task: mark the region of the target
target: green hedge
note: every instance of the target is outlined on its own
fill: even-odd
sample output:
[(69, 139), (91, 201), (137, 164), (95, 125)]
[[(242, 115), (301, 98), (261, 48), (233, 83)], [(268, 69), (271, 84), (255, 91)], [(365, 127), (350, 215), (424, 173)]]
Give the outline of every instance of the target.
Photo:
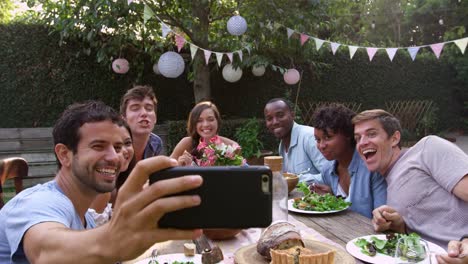
[[(23, 127), (52, 126), (58, 115), (69, 103), (90, 99), (99, 99), (117, 108), (121, 96), (134, 82), (137, 74), (134, 70), (125, 75), (114, 74), (110, 68), (110, 63), (104, 65), (96, 63), (95, 56), (76, 56), (81, 47), (74, 43), (58, 47), (58, 36), (53, 34), (49, 35), (46, 27), (34, 25), (10, 24), (0, 26), (0, 89), (2, 93), (0, 100), (0, 127)], [(327, 63), (329, 67), (317, 69), (308, 65), (295, 65), (304, 72), (299, 98), (299, 102), (316, 101), (356, 101), (362, 103), (362, 109), (383, 108), (386, 101), (419, 99), (430, 99), (434, 101), (439, 110), (437, 116), (439, 121), (438, 130), (457, 126), (462, 122), (461, 117), (463, 102), (467, 94), (467, 86), (457, 82), (455, 78), (455, 72), (442, 55), (440, 60), (436, 60), (433, 54), (419, 55), (413, 63), (405, 50), (399, 50), (393, 62), (390, 62), (384, 51), (379, 51), (370, 63), (364, 50), (360, 49), (350, 61), (348, 49), (340, 48), (335, 57), (325, 47), (312, 58), (314, 61)], [(218, 106), (224, 119), (259, 117), (262, 120), (264, 103), (274, 97), (284, 96), (290, 94), (294, 100), (298, 87), (285, 85), (279, 72), (274, 72), (269, 69), (263, 77), (254, 77), (249, 69), (245, 69), (241, 81), (234, 83), (228, 83), (222, 79), (221, 69), (215, 66), (212, 70), (212, 99)], [(158, 112), (158, 122), (173, 120), (185, 120), (194, 104), (192, 84), (187, 79), (185, 75), (176, 79), (169, 79), (156, 75), (152, 71), (152, 62), (147, 60), (142, 83), (152, 85), (159, 99)], [(289, 65), (291, 62), (277, 62), (278, 65)]]

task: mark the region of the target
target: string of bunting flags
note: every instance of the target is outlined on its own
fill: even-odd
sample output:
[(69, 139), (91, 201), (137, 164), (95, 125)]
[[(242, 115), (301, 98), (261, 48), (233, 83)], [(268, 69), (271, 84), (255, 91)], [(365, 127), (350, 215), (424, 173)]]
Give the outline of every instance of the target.
[(378, 50), (385, 50), (391, 62), (392, 61), (398, 49), (407, 50), (409, 54), (413, 61), (415, 60), (416, 56), (420, 49), (426, 47), (430, 47), (438, 60), (445, 45), (449, 43), (455, 43), (458, 47), (463, 55), (468, 43), (468, 37), (463, 38), (450, 41), (443, 42), (425, 45), (406, 47), (391, 47), (387, 48), (375, 47), (365, 47), (352, 45), (348, 45), (321, 39), (295, 30), (288, 27), (282, 26), (286, 28), (288, 40), (294, 34), (298, 34), (302, 46), (310, 39), (314, 40), (317, 52), (322, 47), (324, 43), (329, 43), (334, 56), (340, 46), (348, 47), (349, 51), (350, 59), (352, 59), (357, 50), (361, 48), (366, 50), (370, 62)]
[(237, 54), (240, 60), (243, 61), (243, 50), (247, 50), (250, 56), (251, 48), (247, 45), (241, 49), (233, 51), (225, 52), (214, 51), (203, 48), (196, 45), (190, 41), (186, 40), (184, 36), (178, 33), (173, 31), (170, 26), (163, 22), (152, 10), (149, 6), (145, 4), (144, 9), (144, 23), (146, 24), (147, 21), (152, 18), (156, 18), (160, 22), (162, 31), (161, 38), (166, 38), (171, 31), (175, 36), (175, 42), (179, 53), (183, 47), (187, 42), (190, 47), (191, 57), (193, 60), (198, 50), (202, 50), (204, 54), (205, 62), (207, 65), (209, 62), (209, 60), (212, 54), (215, 54), (218, 65), (221, 66), (223, 56), (227, 57), (231, 63), (233, 62), (234, 54)]

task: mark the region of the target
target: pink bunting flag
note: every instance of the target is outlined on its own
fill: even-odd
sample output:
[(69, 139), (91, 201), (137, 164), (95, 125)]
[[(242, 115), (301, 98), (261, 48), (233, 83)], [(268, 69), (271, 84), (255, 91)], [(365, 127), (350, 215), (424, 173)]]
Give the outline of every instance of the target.
[(230, 62), (233, 63), (233, 54), (231, 51), (230, 53), (226, 53), (227, 56)]
[(128, 0), (127, 3), (128, 1), (128, 5), (129, 5), (134, 1), (132, 0)]
[(210, 57), (212, 52), (208, 50), (202, 50), (204, 51), (205, 61), (206, 61), (206, 65), (208, 65)]
[(389, 58), (391, 61), (392, 62), (395, 55), (398, 49), (399, 48), (387, 48), (385, 49), (387, 53)]
[(241, 49), (239, 52), (238, 50), (238, 54), (241, 62), (243, 59), (243, 53)]
[(291, 36), (294, 32), (295, 31), (289, 28), (287, 28), (287, 35), (289, 39)]
[(435, 55), (438, 60), (439, 58), (441, 53), (444, 46), (444, 43), (436, 43), (438, 44), (434, 44), (430, 45), (431, 48)]
[(366, 48), (369, 58), (370, 61), (372, 61), (372, 60), (378, 49), (379, 48)]
[(184, 37), (180, 35), (176, 35), (175, 37), (175, 41), (178, 49), (179, 54), (184, 45), (186, 40), (185, 39)]
[(467, 38), (459, 39), (454, 41), (457, 46), (458, 46), (462, 53), (463, 55), (464, 53), (468, 43), (468, 36)]
[(304, 43), (309, 39), (309, 36), (305, 34), (301, 33), (300, 36), (300, 38), (301, 46), (305, 44)]
[(333, 42), (330, 43), (333, 55), (335, 55), (338, 48), (341, 44)]

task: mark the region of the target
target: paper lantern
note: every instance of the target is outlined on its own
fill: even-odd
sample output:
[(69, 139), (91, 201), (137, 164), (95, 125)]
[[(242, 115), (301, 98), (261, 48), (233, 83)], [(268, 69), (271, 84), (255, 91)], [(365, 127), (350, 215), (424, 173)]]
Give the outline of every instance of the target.
[(185, 63), (183, 59), (179, 54), (175, 52), (170, 51), (161, 55), (157, 64), (158, 64), (158, 68), (160, 73), (164, 76), (168, 78), (176, 78), (180, 76), (183, 72), (185, 68)]
[(242, 69), (239, 68), (239, 67), (236, 69), (233, 68), (232, 64), (227, 64), (223, 67), (222, 74), (224, 79), (229, 82), (233, 83), (239, 81), (242, 76)]
[(264, 75), (265, 71), (265, 66), (261, 65), (257, 65), (252, 68), (252, 72), (254, 76), (260, 76)]
[(298, 83), (300, 79), (300, 73), (295, 69), (288, 69), (284, 74), (283, 76), (286, 83), (290, 85), (293, 85)]
[(155, 63), (153, 66), (153, 72), (158, 75), (162, 75), (161, 74), (159, 70), (158, 63)]
[(230, 18), (227, 23), (227, 28), (228, 32), (232, 35), (238, 36), (243, 34), (246, 32), (247, 28), (247, 24), (246, 20), (242, 17), (238, 15)]
[(112, 64), (112, 68), (114, 72), (120, 74), (124, 74), (128, 72), (129, 70), (129, 63), (127, 60), (122, 58), (117, 58), (119, 59), (114, 60)]

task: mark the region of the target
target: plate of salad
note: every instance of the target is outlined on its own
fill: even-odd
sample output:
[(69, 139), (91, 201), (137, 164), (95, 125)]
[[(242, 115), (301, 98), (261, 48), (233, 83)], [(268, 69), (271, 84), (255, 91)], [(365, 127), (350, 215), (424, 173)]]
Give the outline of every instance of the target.
[(288, 200), (288, 210), (294, 212), (309, 214), (326, 214), (339, 212), (347, 209), (351, 204), (350, 202), (346, 202), (343, 198), (334, 196), (330, 194), (321, 195), (311, 192), (308, 187), (305, 183), (300, 182), (297, 187), (305, 196)]
[[(365, 236), (356, 238), (348, 242), (345, 249), (352, 255), (357, 258), (368, 263), (383, 264), (393, 264), (397, 261), (394, 259), (398, 239), (403, 239), (405, 243), (411, 244), (415, 243), (422, 244), (423, 241), (418, 234), (412, 233), (408, 235), (404, 234), (390, 233), (392, 234), (373, 235)], [(418, 262), (417, 260), (413, 263), (436, 264), (437, 262), (434, 254), (446, 254), (445, 250), (439, 246), (431, 242), (425, 241), (426, 242), (430, 252), (430, 258), (425, 258)]]

